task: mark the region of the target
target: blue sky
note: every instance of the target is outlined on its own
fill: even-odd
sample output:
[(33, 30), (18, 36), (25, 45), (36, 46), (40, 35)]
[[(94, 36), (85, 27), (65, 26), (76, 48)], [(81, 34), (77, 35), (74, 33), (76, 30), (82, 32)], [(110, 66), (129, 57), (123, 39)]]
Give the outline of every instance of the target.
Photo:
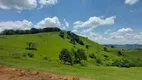
[(92, 40), (102, 44), (142, 44), (142, 1), (140, 0), (9, 0), (0, 0), (0, 31), (4, 30), (5, 29), (29, 29), (33, 27), (37, 28), (52, 27), (58, 27), (65, 30), (69, 30), (77, 34), (87, 37)]

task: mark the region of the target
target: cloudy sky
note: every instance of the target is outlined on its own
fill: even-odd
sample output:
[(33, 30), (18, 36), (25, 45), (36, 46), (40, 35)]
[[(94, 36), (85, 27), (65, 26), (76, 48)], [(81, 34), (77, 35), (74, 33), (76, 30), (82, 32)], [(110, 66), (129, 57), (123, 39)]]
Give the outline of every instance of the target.
[(54, 27), (58, 27), (65, 30), (69, 30), (73, 32), (82, 36), (88, 37), (90, 39), (96, 42), (103, 44), (142, 44), (142, 1), (140, 0), (0, 0), (0, 32), (4, 30), (5, 29), (29, 29), (33, 27), (35, 28)]

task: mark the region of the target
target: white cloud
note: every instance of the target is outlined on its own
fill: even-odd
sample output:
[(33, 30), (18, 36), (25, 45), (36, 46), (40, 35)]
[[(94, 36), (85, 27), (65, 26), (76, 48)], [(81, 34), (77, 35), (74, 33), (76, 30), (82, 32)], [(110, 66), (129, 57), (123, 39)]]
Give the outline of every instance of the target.
[(138, 2), (140, 0), (125, 0), (125, 4), (133, 5), (134, 4)]
[(50, 5), (54, 5), (59, 1), (55, 0), (39, 0), (39, 4), (41, 4), (41, 7)]
[(99, 26), (108, 25), (114, 24), (115, 23), (114, 19), (117, 18), (115, 16), (109, 17), (105, 19), (102, 19), (104, 18), (93, 16), (95, 17), (90, 17), (89, 20), (85, 21), (86, 22), (81, 21), (77, 21), (73, 24), (76, 25), (74, 27), (75, 29), (80, 28), (90, 27), (95, 28)]
[(56, 17), (50, 18), (48, 17), (46, 18), (38, 23), (36, 23), (38, 24), (34, 26), (37, 28), (41, 28), (50, 27), (60, 27), (61, 25), (61, 24), (58, 18)]
[(32, 22), (31, 22), (27, 20), (22, 20), (24, 21), (12, 21), (0, 22), (0, 32), (4, 30), (5, 29), (22, 29), (23, 30), (32, 28), (33, 26)]
[(129, 28), (124, 28), (120, 29), (116, 32), (123, 33), (133, 32), (133, 29)]
[(118, 30), (117, 31), (110, 34), (111, 35), (124, 35), (128, 33), (133, 32), (133, 29), (129, 28), (122, 28)]
[(66, 21), (66, 19), (64, 19), (65, 26), (68, 27), (69, 27), (69, 22)]
[(104, 34), (109, 34), (111, 31), (111, 29), (109, 29), (105, 31)]
[(71, 32), (75, 33), (79, 32), (77, 30), (72, 30)]
[(0, 8), (3, 9), (15, 9), (19, 10), (30, 9), (35, 8), (37, 5), (37, 1), (35, 0), (0, 0)]

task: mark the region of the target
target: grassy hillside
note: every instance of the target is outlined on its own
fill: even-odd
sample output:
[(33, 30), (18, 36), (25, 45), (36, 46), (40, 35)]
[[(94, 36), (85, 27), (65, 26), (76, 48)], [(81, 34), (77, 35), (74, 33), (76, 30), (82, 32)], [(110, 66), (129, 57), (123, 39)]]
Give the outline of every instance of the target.
[[(126, 68), (110, 67), (106, 67), (107, 64), (112, 63), (112, 61), (118, 59), (122, 58), (121, 56), (117, 56), (117, 52), (118, 50), (114, 48), (107, 47), (108, 51), (104, 51), (104, 46), (100, 45), (99, 44), (89, 40), (87, 38), (81, 37), (79, 38), (84, 42), (85, 46), (84, 44), (83, 46), (77, 43), (74, 47), (74, 45), (70, 43), (70, 40), (66, 38), (67, 36), (67, 34), (66, 33), (65, 39), (64, 39), (59, 36), (59, 32), (51, 32), (47, 33), (32, 34), (18, 35), (1, 35), (0, 38), (0, 65), (14, 66), (15, 67), (25, 69), (30, 69), (44, 71), (61, 74), (66, 75), (78, 76), (83, 77), (91, 78), (95, 78), (98, 80), (141, 80), (142, 78), (141, 76), (142, 68), (138, 67), (140, 68), (134, 67), (136, 68)], [(58, 56), (59, 58), (59, 54), (62, 48), (66, 48), (70, 50), (71, 50), (71, 48), (77, 49), (81, 48), (85, 50), (86, 53), (88, 58), (86, 67), (83, 67), (78, 64), (74, 65), (66, 65), (60, 62)], [(103, 66), (96, 66), (96, 64), (95, 60), (88, 57), (89, 53), (93, 53), (102, 60)], [(15, 54), (16, 53), (32, 53), (34, 54), (34, 58), (31, 58), (27, 56), (25, 57), (18, 58), (14, 58), (13, 54)], [(26, 42), (31, 41), (37, 43), (37, 50), (28, 50), (24, 48), (28, 47), (26, 43)], [(142, 51), (138, 51), (137, 54), (133, 54), (133, 58), (134, 56), (138, 56), (140, 59), (141, 54), (140, 54)], [(89, 45), (89, 49), (86, 49), (86, 48), (85, 45), (88, 45)], [(125, 53), (131, 55), (129, 54), (133, 52), (125, 52)], [(43, 58), (47, 57), (48, 59), (46, 60)], [(107, 57), (103, 57), (107, 55), (109, 57), (105, 58)]]

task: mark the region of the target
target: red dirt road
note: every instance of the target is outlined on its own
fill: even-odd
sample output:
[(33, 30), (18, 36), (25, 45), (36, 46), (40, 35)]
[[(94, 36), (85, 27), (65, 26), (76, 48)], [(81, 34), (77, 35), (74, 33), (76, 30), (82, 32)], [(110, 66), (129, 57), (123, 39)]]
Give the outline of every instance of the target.
[[(13, 68), (8, 67), (4, 66), (0, 66), (0, 80), (92, 80), (90, 79), (80, 78), (76, 77), (72, 77), (60, 75), (54, 74), (43, 72), (34, 71), (30, 70), (24, 70)], [(93, 80), (95, 80), (94, 78)]]

